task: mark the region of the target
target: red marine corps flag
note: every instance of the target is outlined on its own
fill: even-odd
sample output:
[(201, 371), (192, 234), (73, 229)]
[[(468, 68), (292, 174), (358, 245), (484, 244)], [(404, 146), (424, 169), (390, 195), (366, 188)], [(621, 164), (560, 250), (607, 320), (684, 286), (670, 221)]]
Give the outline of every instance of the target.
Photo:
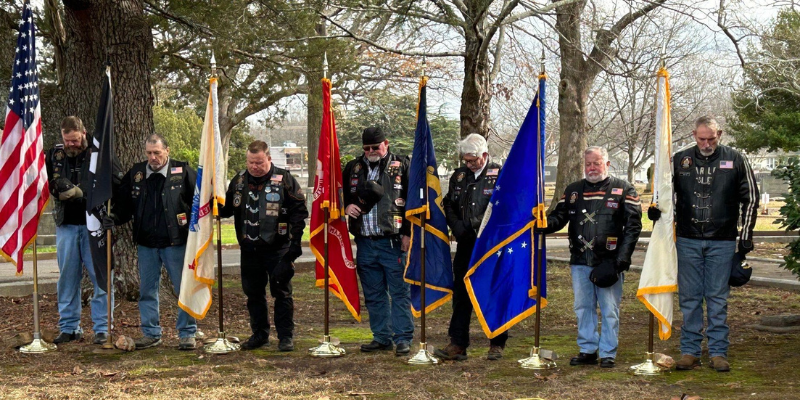
[(16, 266), (17, 275), (22, 273), (24, 251), (35, 239), (40, 216), (49, 196), (48, 181), (43, 150), (41, 115), (35, 45), (35, 29), (29, 2), (25, 0), (19, 25), (15, 61), (13, 65), (10, 92), (7, 103), (7, 110), (0, 147), (0, 253)]
[[(353, 260), (351, 244), (343, 210), (340, 156), (334, 118), (331, 107), (331, 81), (323, 78), (323, 115), (316, 169), (310, 230), (310, 247), (316, 258), (316, 287), (323, 287), (325, 280), (325, 253), (327, 236), (327, 248), (329, 279), (328, 290), (342, 300), (355, 319), (360, 321), (360, 302), (356, 271), (356, 266)], [(326, 209), (328, 210), (327, 235), (324, 233)]]

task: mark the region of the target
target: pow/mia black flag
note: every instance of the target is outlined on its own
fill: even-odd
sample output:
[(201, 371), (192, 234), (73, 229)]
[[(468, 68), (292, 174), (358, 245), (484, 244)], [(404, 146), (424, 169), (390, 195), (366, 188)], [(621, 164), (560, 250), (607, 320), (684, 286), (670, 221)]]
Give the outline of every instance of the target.
[(113, 97), (111, 92), (110, 69), (106, 69), (107, 78), (103, 84), (100, 105), (98, 110), (90, 155), (89, 170), (89, 181), (91, 185), (88, 191), (86, 206), (86, 224), (89, 234), (92, 259), (98, 285), (106, 291), (108, 261), (113, 269), (113, 258), (109, 260), (107, 254), (107, 248), (113, 244), (108, 242), (106, 231), (101, 221), (110, 214), (109, 205), (113, 190), (112, 182), (121, 178), (122, 173), (114, 152), (113, 123)]

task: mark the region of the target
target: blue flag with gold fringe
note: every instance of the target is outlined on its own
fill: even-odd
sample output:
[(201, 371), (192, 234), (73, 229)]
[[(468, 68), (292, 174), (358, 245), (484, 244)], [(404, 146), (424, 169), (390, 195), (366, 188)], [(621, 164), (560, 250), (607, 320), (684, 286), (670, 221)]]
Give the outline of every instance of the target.
[[(452, 298), (453, 276), (450, 246), (445, 215), (442, 205), (443, 199), (431, 133), (426, 114), (426, 91), (427, 77), (423, 77), (420, 82), (415, 139), (408, 179), (408, 193), (406, 201), (406, 217), (411, 223), (411, 243), (408, 250), (404, 276), (405, 281), (411, 284), (411, 299), (412, 313), (419, 318), (422, 309), (421, 296), (421, 254), (425, 251), (425, 312), (428, 313)], [(421, 237), (423, 222), (425, 229), (423, 250)]]
[[(545, 91), (546, 77), (541, 74), (537, 93), (501, 171), (479, 232), (465, 279), (466, 288), (484, 332), (491, 339), (536, 312), (536, 290), (541, 290), (542, 307), (546, 306), (546, 262), (544, 245), (538, 244), (541, 235), (534, 232), (534, 227), (546, 227), (544, 199)], [(542, 282), (537, 282), (534, 259), (540, 260)]]

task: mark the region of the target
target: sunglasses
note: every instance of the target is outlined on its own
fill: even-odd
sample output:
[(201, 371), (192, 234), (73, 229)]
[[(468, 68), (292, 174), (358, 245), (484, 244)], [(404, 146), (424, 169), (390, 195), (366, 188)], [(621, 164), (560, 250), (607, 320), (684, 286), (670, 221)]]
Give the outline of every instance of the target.
[(376, 151), (380, 149), (380, 144), (376, 144), (378, 145), (366, 145), (362, 147), (364, 151)]

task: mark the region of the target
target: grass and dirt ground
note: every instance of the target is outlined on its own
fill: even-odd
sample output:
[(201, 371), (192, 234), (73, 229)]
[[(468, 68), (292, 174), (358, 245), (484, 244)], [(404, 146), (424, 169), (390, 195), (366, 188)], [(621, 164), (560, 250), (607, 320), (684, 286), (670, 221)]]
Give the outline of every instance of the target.
[[(178, 351), (174, 326), (175, 298), (162, 292), (162, 321), (165, 343), (157, 348), (111, 355), (93, 354), (88, 310), (84, 309), (82, 325), (88, 331), (83, 341), (64, 344), (56, 352), (39, 355), (22, 355), (12, 347), (16, 333), (32, 332), (32, 298), (0, 298), (0, 314), (5, 320), (0, 329), (3, 346), (0, 353), (0, 398), (15, 399), (476, 399), (673, 399), (685, 393), (705, 399), (797, 399), (800, 383), (797, 356), (800, 352), (800, 334), (771, 334), (752, 329), (762, 316), (800, 312), (800, 293), (749, 286), (733, 289), (729, 308), (731, 373), (717, 373), (707, 367), (707, 355), (703, 356), (704, 367), (690, 372), (673, 372), (657, 377), (633, 377), (627, 368), (644, 360), (647, 341), (648, 312), (635, 297), (639, 275), (627, 273), (622, 307), (619, 351), (616, 369), (604, 370), (597, 367), (570, 367), (567, 360), (576, 353), (576, 329), (569, 272), (564, 264), (550, 263), (548, 275), (549, 305), (542, 313), (542, 348), (554, 350), (562, 356), (555, 370), (540, 373), (519, 368), (516, 360), (527, 356), (533, 341), (533, 317), (514, 326), (502, 361), (485, 360), (488, 342), (474, 319), (468, 361), (446, 362), (437, 366), (409, 366), (392, 353), (361, 354), (357, 346), (371, 339), (366, 311), (363, 323), (355, 323), (338, 300), (332, 297), (332, 334), (339, 337), (348, 354), (340, 359), (317, 359), (307, 356), (306, 349), (315, 345), (322, 334), (323, 291), (315, 288), (312, 268), (300, 269), (294, 279), (296, 315), (296, 352), (278, 353), (273, 329), (270, 346), (258, 350), (224, 355), (208, 355), (200, 351)], [(228, 333), (246, 339), (249, 335), (248, 318), (238, 276), (225, 276), (225, 322)], [(137, 303), (118, 299), (115, 313), (117, 334), (140, 337)], [(448, 303), (428, 316), (428, 342), (439, 347), (447, 344), (447, 328), (451, 307)], [(42, 325), (50, 336), (58, 323), (55, 296), (47, 295), (41, 300)], [(664, 342), (656, 340), (656, 351), (679, 357), (680, 315), (676, 302), (673, 337)], [(200, 328), (209, 336), (217, 335), (216, 301)]]

